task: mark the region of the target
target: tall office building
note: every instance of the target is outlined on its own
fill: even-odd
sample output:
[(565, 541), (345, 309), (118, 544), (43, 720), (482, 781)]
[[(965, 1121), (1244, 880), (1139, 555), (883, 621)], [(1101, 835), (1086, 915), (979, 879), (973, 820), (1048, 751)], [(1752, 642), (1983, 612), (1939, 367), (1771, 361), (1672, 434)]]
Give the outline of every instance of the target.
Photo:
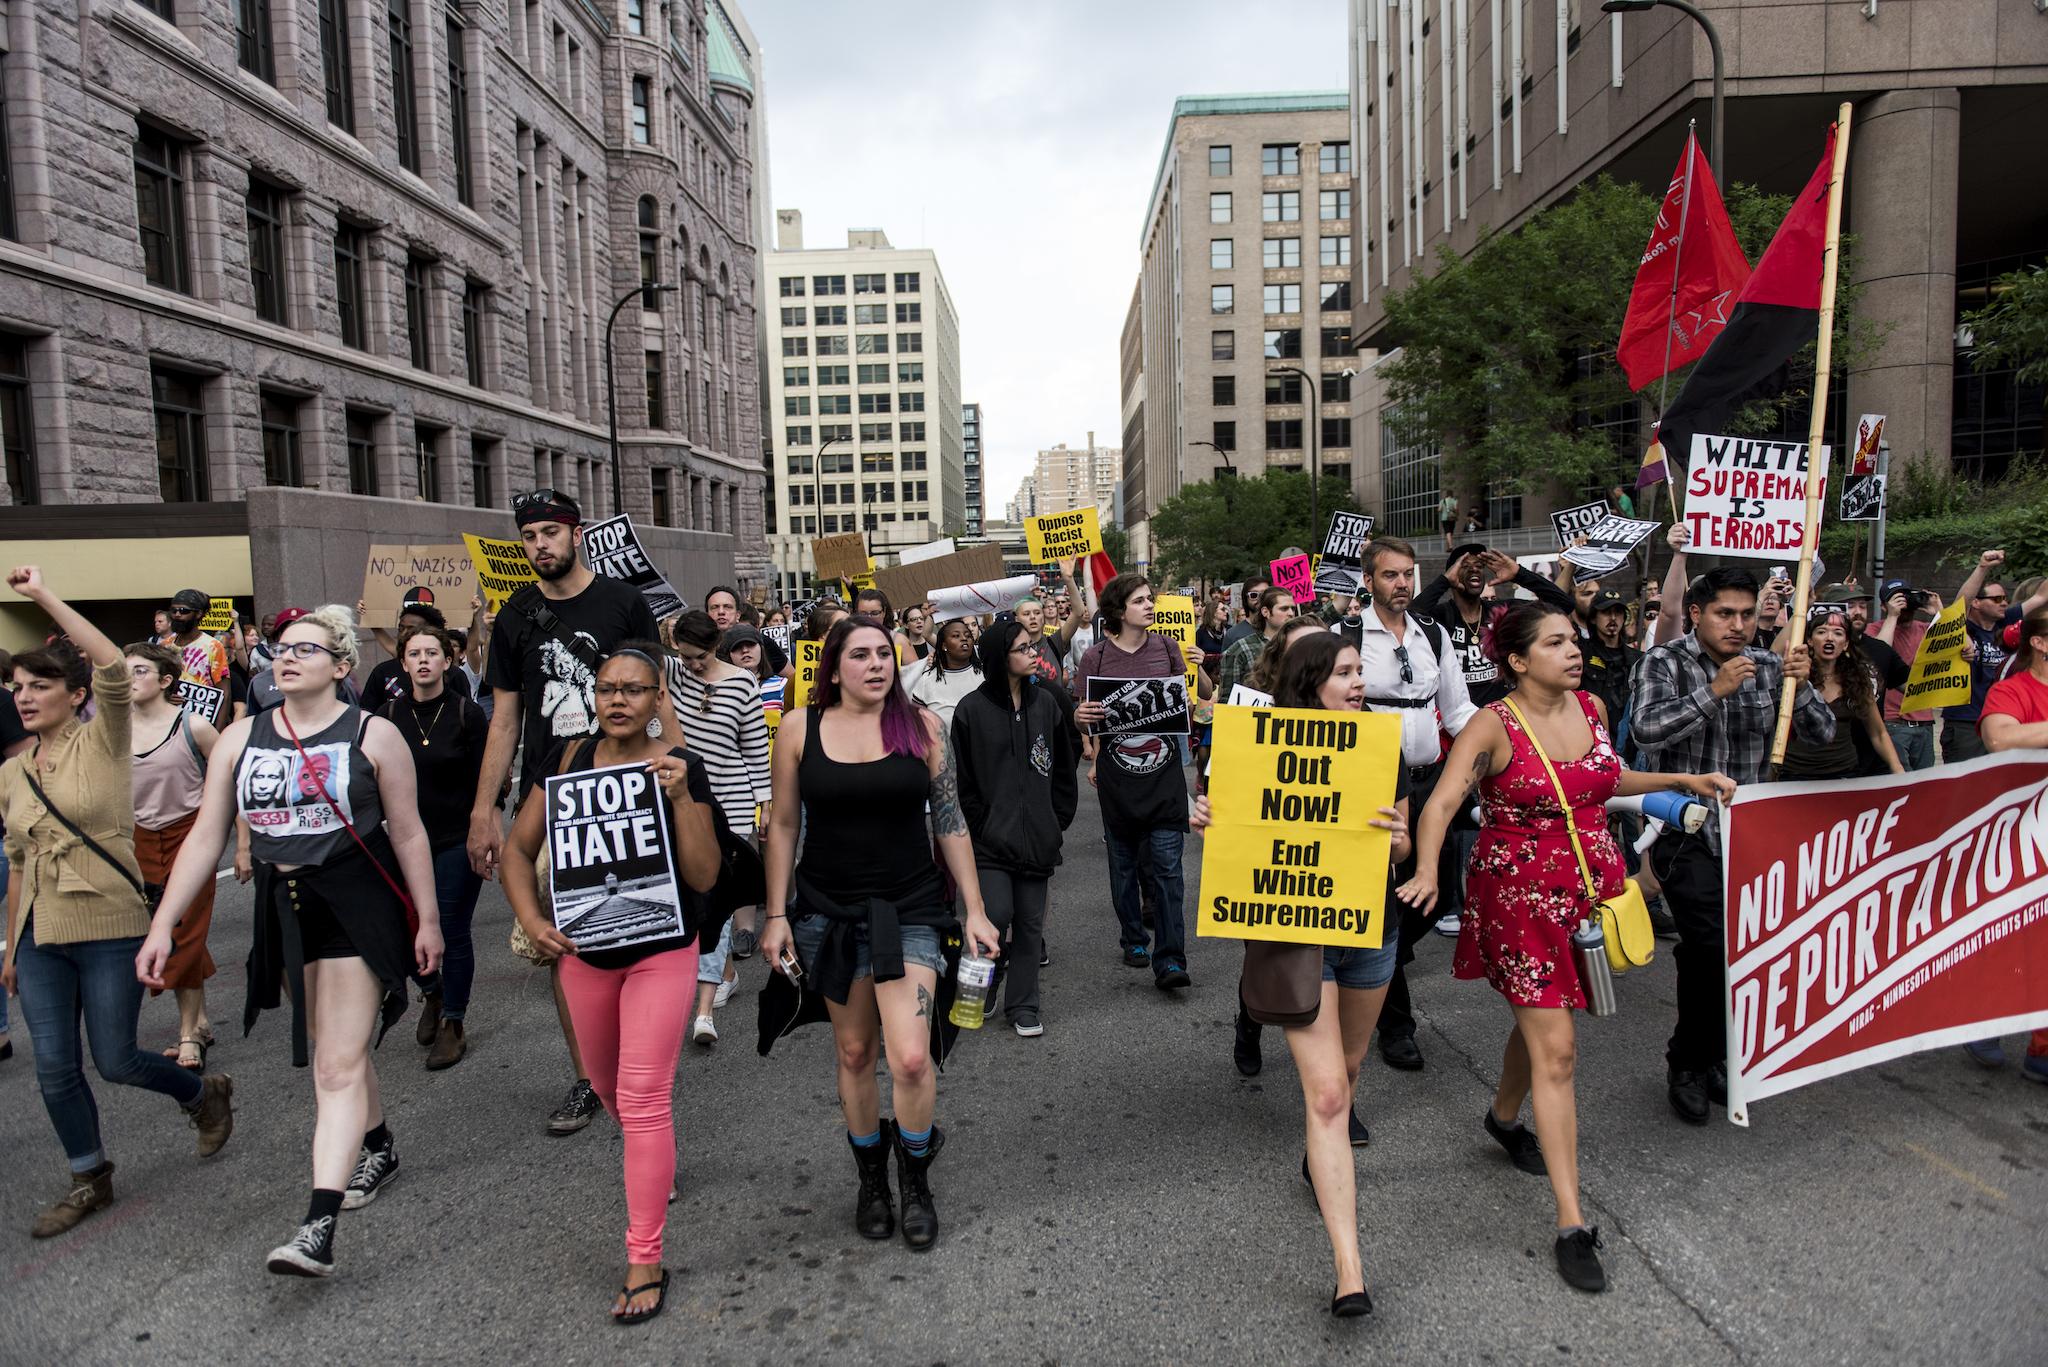
[(1150, 515), (1185, 483), (1228, 472), (1254, 477), (1269, 468), (1305, 469), (1314, 451), (1326, 475), (1352, 478), (1350, 379), (1342, 372), (1356, 364), (1350, 342), (1353, 182), (1347, 95), (1341, 92), (1185, 97), (1176, 100), (1143, 227), (1137, 312), (1142, 339), (1143, 449), (1124, 490), (1135, 558), (1148, 559)]
[(844, 248), (805, 249), (799, 210), (777, 210), (777, 244), (763, 266), (775, 284), (771, 385), (773, 493), (769, 537), (780, 590), (793, 596), (811, 583), (810, 539), (818, 535), (862, 531), (877, 560), (966, 529), (958, 319), (934, 252), (925, 248), (896, 249), (880, 229), (849, 230)]
[(1012, 526), (1020, 525), (1025, 518), (1035, 516), (1041, 511), (1036, 494), (1036, 475), (1027, 475), (1021, 480), (1017, 493), (1007, 502), (1005, 521)]
[(1088, 506), (1098, 507), (1105, 522), (1114, 521), (1121, 499), (1120, 485), (1123, 478), (1123, 452), (1119, 447), (1097, 445), (1094, 432), (1089, 433), (1086, 447), (1070, 449), (1064, 442), (1038, 452), (1034, 470), (1035, 510), (1038, 514), (1061, 512)]
[[(1144, 408), (1143, 288), (1141, 281), (1135, 286), (1120, 339), (1120, 388), (1124, 470), (1120, 521), (1128, 528), (1134, 517), (1129, 510), (1142, 506), (1142, 491), (1146, 477), (1146, 458)], [(1149, 554), (1137, 531), (1132, 529), (1131, 544), (1135, 568), (1149, 562)]]
[(971, 537), (982, 536), (984, 520), (982, 406), (977, 403), (962, 404), (964, 528), (965, 534)]
[[(526, 0), (522, 3), (14, 4), (5, 9), (0, 66), (0, 419), (6, 456), (0, 539), (31, 543), (54, 579), (88, 601), (153, 601), (185, 581), (275, 605), (281, 584), (351, 602), (361, 581), (312, 579), (324, 559), (274, 555), (293, 519), (425, 540), (502, 527), (510, 493), (544, 484), (575, 493), (593, 516), (612, 511), (604, 345), (614, 302), (628, 301), (612, 330), (625, 509), (732, 567), (764, 573), (767, 556), (738, 530), (760, 526), (763, 488), (755, 384), (753, 167), (757, 62), (724, 0)], [(682, 287), (637, 306), (641, 283)]]

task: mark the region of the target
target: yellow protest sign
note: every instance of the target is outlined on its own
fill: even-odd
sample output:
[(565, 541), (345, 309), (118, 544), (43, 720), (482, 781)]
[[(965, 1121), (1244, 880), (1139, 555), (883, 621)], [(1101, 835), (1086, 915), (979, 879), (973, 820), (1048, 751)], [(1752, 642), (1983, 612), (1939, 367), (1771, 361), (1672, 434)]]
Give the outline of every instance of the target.
[(1197, 935), (1373, 949), (1383, 941), (1391, 834), (1366, 824), (1395, 799), (1400, 758), (1400, 719), (1390, 714), (1220, 706), (1215, 709), (1209, 796), (1213, 821), (1205, 836), (1196, 924)]
[(233, 599), (229, 597), (209, 597), (209, 610), (201, 617), (200, 630), (209, 633), (227, 632), (233, 625), (235, 609)]
[(500, 612), (509, 598), (524, 585), (538, 581), (520, 541), (481, 537), (475, 534), (464, 533), (463, 538), (476, 571), (477, 586), (485, 599), (487, 610), (494, 614)]
[(788, 707), (792, 709), (807, 705), (817, 678), (822, 642), (814, 640), (799, 640), (793, 644), (792, 657), (793, 673), (787, 685)]
[(1089, 506), (1063, 512), (1043, 514), (1027, 518), (1025, 525), (1029, 558), (1037, 564), (1054, 563), (1097, 553), (1103, 548), (1097, 507)]
[(1971, 671), (1962, 656), (1968, 637), (1964, 616), (1968, 604), (1959, 596), (1944, 609), (1930, 626), (1914, 658), (1900, 704), (1902, 712), (1969, 703), (1971, 696)]
[(1201, 653), (1196, 641), (1198, 619), (1194, 599), (1188, 595), (1167, 594), (1154, 596), (1155, 615), (1152, 629), (1174, 639), (1180, 646), (1191, 706), (1198, 697), (1196, 677), (1198, 672)]

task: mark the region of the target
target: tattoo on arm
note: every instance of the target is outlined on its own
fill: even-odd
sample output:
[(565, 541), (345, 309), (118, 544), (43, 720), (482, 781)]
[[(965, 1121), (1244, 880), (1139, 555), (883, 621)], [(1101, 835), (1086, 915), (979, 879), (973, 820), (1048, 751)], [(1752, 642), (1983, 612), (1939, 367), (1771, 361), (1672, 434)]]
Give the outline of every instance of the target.
[(1482, 750), (1475, 757), (1462, 789), (1464, 794), (1470, 794), (1492, 770), (1493, 758), (1491, 751)]
[(933, 1014), (933, 1002), (929, 990), (920, 984), (917, 988), (917, 1001), (916, 1016), (929, 1020)]
[(961, 803), (956, 762), (949, 738), (942, 730), (938, 742), (941, 748), (941, 768), (933, 780), (929, 797), (934, 833), (940, 837), (968, 835), (968, 828)]

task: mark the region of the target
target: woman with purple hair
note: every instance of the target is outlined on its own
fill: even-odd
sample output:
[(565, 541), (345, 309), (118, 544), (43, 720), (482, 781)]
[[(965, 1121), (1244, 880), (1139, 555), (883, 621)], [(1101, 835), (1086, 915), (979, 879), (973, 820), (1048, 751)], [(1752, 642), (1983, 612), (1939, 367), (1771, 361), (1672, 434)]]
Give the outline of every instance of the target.
[[(826, 999), (836, 1045), (839, 1094), (860, 1179), (854, 1226), (865, 1238), (888, 1239), (897, 1225), (888, 1178), (889, 1150), (895, 1149), (904, 1240), (915, 1250), (931, 1246), (939, 1229), (927, 1173), (945, 1138), (933, 1121), (936, 1085), (929, 1044), (943, 959), (942, 936), (959, 925), (930, 849), (934, 840), (963, 902), (965, 951), (994, 959), (1001, 941), (984, 911), (948, 731), (935, 714), (913, 702), (900, 685), (893, 636), (876, 618), (857, 614), (835, 624), (824, 641), (810, 703), (785, 718), (772, 762), (773, 802), (767, 837), (767, 906), (772, 907), (760, 948), (777, 971), (807, 979)], [(883, 1119), (874, 1064), (885, 1041), (896, 1117)], [(805, 859), (796, 862), (799, 814), (804, 820)]]

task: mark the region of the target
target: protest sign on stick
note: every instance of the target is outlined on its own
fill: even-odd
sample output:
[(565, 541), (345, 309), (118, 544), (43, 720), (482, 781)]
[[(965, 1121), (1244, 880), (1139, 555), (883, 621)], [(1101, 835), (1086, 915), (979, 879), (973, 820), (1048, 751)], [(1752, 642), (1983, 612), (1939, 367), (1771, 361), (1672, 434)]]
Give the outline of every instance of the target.
[[(1690, 535), (1689, 554), (1780, 560), (1800, 557), (1806, 517), (1807, 446), (1801, 443), (1761, 438), (1747, 438), (1694, 434), (1683, 513)], [(1815, 481), (1823, 495), (1830, 448), (1823, 445)]]
[(1309, 556), (1302, 554), (1271, 561), (1269, 565), (1269, 576), (1273, 587), (1288, 591), (1298, 605), (1313, 602), (1315, 597), (1314, 574)]
[(522, 587), (538, 580), (520, 541), (490, 538), (464, 532), (464, 540), (475, 571), (478, 589), (485, 599), (487, 610), (494, 614), (500, 612), (509, 598)]
[(1856, 447), (1848, 468), (1844, 473), (1839, 516), (1842, 521), (1882, 521), (1884, 515), (1886, 475), (1880, 467), (1886, 417), (1880, 414), (1863, 414), (1859, 421)]
[(1366, 823), (1394, 802), (1400, 763), (1400, 718), (1391, 715), (1223, 705), (1215, 710), (1209, 793), (1212, 823), (1205, 833), (1196, 935), (1368, 948), (1383, 944), (1391, 834)]
[(593, 572), (630, 584), (640, 591), (657, 621), (662, 621), (685, 610), (688, 605), (648, 556), (627, 514), (622, 513), (585, 526), (582, 553)]
[(226, 725), (221, 719), (228, 697), (225, 689), (185, 679), (178, 684), (180, 706), (187, 716), (199, 720)]
[(1364, 551), (1371, 538), (1374, 520), (1369, 514), (1338, 511), (1333, 514), (1320, 557), (1316, 563), (1314, 593), (1356, 596), (1361, 592), (1364, 580)]
[(208, 609), (202, 616), (198, 629), (208, 633), (221, 633), (230, 630), (235, 620), (235, 608), (233, 597), (210, 596)]
[(1036, 564), (1058, 563), (1097, 553), (1102, 549), (1098, 510), (1093, 505), (1061, 512), (1038, 515), (1025, 520), (1029, 559)]
[[(899, 611), (912, 604), (923, 602), (940, 589), (966, 585), (976, 585), (1005, 579), (1001, 548), (992, 543), (985, 543), (949, 554), (874, 571), (874, 585), (886, 593)], [(1020, 576), (1028, 581), (1018, 593), (1028, 592), (1035, 578)]]
[(819, 581), (843, 580), (867, 573), (871, 563), (864, 538), (859, 532), (813, 538), (810, 544), (815, 578)]
[(558, 930), (575, 943), (579, 952), (620, 948), (686, 933), (687, 924), (674, 864), (665, 797), (651, 768), (642, 762), (548, 776), (544, 780), (553, 921)]

